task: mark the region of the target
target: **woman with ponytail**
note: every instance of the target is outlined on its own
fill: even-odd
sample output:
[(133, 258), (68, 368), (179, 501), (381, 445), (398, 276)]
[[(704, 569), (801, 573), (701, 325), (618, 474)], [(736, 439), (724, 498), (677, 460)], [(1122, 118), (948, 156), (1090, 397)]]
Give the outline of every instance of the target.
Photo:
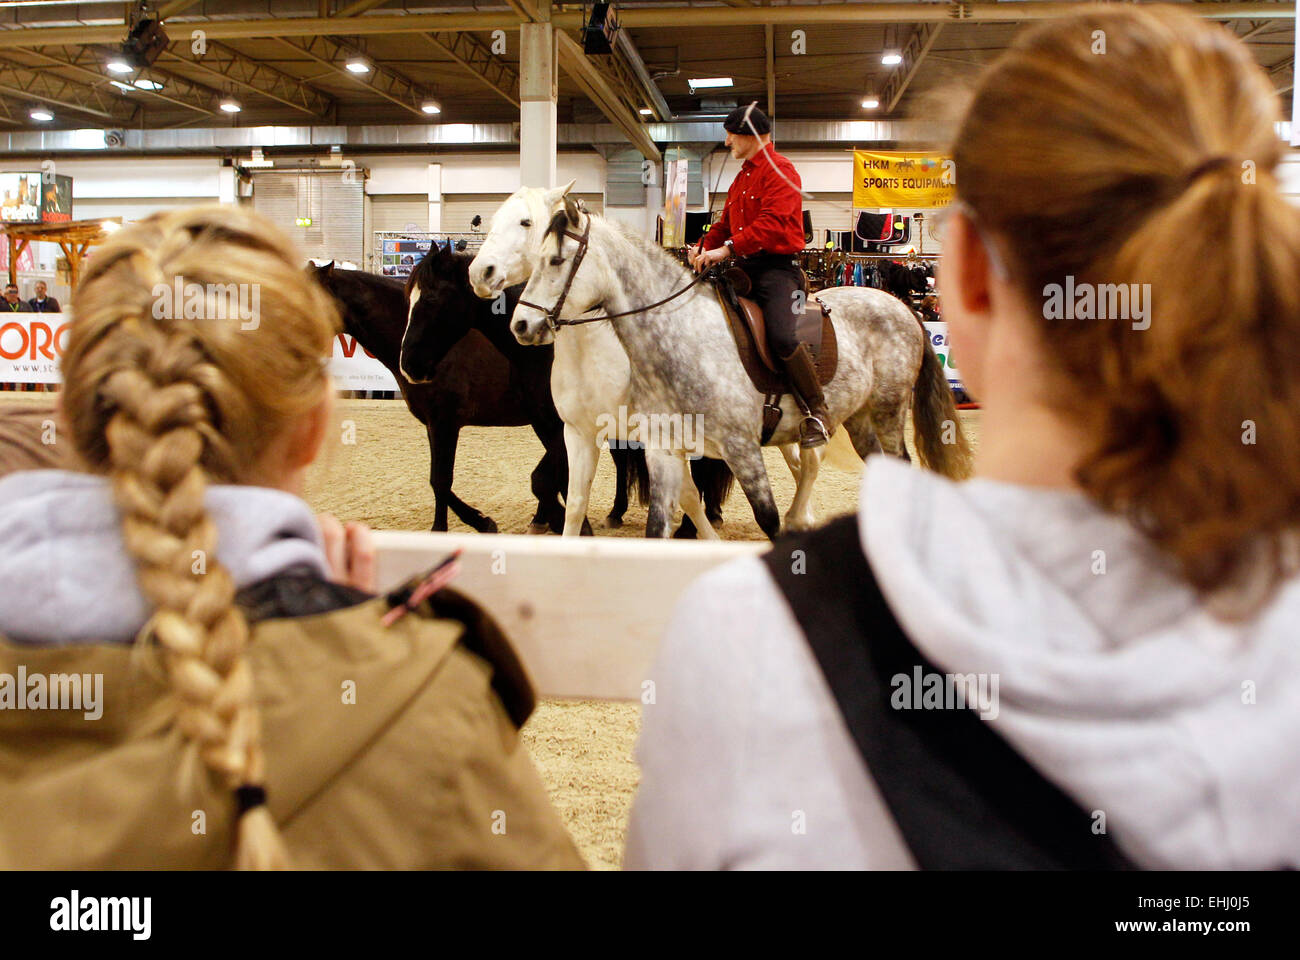
[(758, 866), (990, 868), (1271, 868), (1300, 866), (1300, 652), (1294, 625), (1300, 617), (1300, 378), (1300, 212), (1279, 192), (1279, 96), (1244, 44), (1222, 27), (1171, 6), (1112, 5), (1027, 28), (979, 80), (953, 146), (958, 198), (949, 214), (940, 281), (955, 363), (983, 411), (973, 480), (958, 484), (880, 455), (867, 460), (859, 514), (707, 575), (683, 600), (655, 670), (658, 706), (646, 708), (627, 862), (633, 866)]
[[(164, 213), (122, 230), (98, 250), (73, 298), (74, 319), (63, 361), (62, 422), (79, 470), (17, 471), (0, 481), (0, 675), (28, 678), (0, 715), (0, 865), (11, 867), (576, 867), (582, 865), (516, 736), (533, 698), (516, 660), (488, 617), (451, 592), (386, 627), (387, 601), (330, 580), (325, 536), (299, 495), (304, 474), (331, 428), (332, 388), (324, 368), (339, 321), (330, 297), (309, 279), (293, 246), (267, 221), (230, 206)], [(45, 709), (35, 709), (33, 681), (44, 688)], [(510, 830), (493, 830), (503, 810)]]

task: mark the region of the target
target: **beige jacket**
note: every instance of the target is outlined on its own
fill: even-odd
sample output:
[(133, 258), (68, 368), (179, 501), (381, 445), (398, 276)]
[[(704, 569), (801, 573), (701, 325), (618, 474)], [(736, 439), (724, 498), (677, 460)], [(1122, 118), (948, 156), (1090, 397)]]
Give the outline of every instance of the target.
[[(254, 624), (250, 652), (263, 721), (269, 809), (282, 830), (295, 867), (307, 868), (583, 868), (583, 862), (553, 809), (516, 729), (532, 708), (532, 690), (508, 645), (487, 619), (471, 632), (458, 620), (436, 619), (428, 604), (386, 628), (379, 623), (388, 603), (380, 598), (317, 616), (265, 620)], [(132, 646), (103, 645), (54, 648), (14, 645), (0, 639), (0, 678), (40, 674), (102, 674), (102, 717), (87, 720), (81, 710), (0, 709), (0, 868), (225, 868), (231, 863), (233, 800), (197, 763), (183, 788), (185, 750), (177, 731), (149, 732), (148, 718), (166, 694), (163, 685), (133, 657)]]

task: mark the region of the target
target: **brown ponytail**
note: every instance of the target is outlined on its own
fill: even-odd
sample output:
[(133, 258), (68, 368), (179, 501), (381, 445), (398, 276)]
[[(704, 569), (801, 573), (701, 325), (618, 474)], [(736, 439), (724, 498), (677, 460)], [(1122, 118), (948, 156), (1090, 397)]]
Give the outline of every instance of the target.
[[(251, 482), (270, 443), (318, 402), (327, 386), (321, 364), (339, 320), (331, 303), (306, 276), (290, 243), (268, 222), (232, 207), (209, 207), (159, 215), (124, 229), (98, 250), (73, 298), (74, 320), (63, 362), (63, 409), (77, 449), (90, 467), (110, 475), (127, 550), (136, 559), (138, 583), (155, 612), (136, 641), (157, 651), (174, 695), (172, 720), (204, 767), (231, 793), (237, 814), (234, 862), (239, 869), (286, 867), (288, 856), (265, 803), (260, 721), (246, 649), (250, 628), (235, 602), (235, 583), (216, 558), (217, 531), (203, 500), (210, 482)], [(237, 290), (239, 284), (255, 285), (257, 312), (251, 319), (217, 306), (209, 295), (197, 318), (176, 304), (159, 310), (159, 300), (177, 289), (177, 280), (208, 290)]]
[[(1273, 126), (1278, 117), (1278, 96), (1244, 45), (1222, 28), (1171, 7), (1108, 7), (1027, 30), (982, 78), (954, 146), (960, 196), (996, 241), (1041, 330), (1044, 353), (1060, 375), (1057, 402), (1083, 420), (1095, 442), (1077, 469), (1077, 481), (1101, 506), (1124, 515), (1166, 552), (1221, 616), (1252, 613), (1296, 567), (1291, 545), (1300, 521), (1300, 384), (1275, 358), (1300, 357), (1300, 214), (1280, 195), (1274, 172), (1283, 150)], [(1147, 318), (1065, 319), (1043, 307), (1049, 289), (1073, 284), (1129, 284), (1132, 292), (1149, 292)]]

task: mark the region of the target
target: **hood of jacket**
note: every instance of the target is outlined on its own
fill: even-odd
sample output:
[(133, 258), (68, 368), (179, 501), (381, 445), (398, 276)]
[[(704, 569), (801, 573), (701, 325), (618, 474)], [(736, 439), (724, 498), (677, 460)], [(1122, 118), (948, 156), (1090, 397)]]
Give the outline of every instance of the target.
[(1031, 488), (979, 479), (959, 484), (884, 456), (871, 457), (863, 483), (859, 519), (863, 544), (890, 607), (917, 647), (945, 672), (996, 676), (997, 704), (983, 716), (1043, 773), (1072, 795), (1144, 866), (1263, 867), (1300, 864), (1300, 687), (1300, 643), (1293, 626), (1300, 614), (1300, 583), (1293, 577), (1253, 619), (1232, 623), (1217, 620), (1159, 552), (1126, 521), (1103, 511), (1077, 490)]
[[(109, 481), (101, 476), (62, 470), (19, 471), (0, 480), (0, 635), (15, 643), (37, 645), (75, 645), (130, 642), (151, 613), (138, 587), (133, 560), (126, 551)], [(204, 499), (218, 530), (217, 560), (229, 570), (239, 589), (298, 565), (326, 578), (329, 573), (315, 516), (303, 501), (285, 491), (249, 486), (213, 485)]]

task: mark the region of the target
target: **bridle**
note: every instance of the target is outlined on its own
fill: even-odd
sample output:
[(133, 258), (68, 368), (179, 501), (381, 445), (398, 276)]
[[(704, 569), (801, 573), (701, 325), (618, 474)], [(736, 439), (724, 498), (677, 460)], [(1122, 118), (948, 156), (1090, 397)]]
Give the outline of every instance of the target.
[[(538, 304), (520, 299), (518, 305), (528, 307), (543, 313), (552, 332), (563, 326), (577, 325), (620, 318), (650, 311), (681, 296), (707, 278), (713, 269), (712, 264), (703, 271), (689, 284), (667, 297), (648, 305), (625, 311), (597, 316), (568, 319), (561, 318), (560, 314), (566, 301), (579, 268), (587, 252), (592, 218), (588, 215), (583, 233), (578, 235), (566, 228), (562, 235), (576, 241), (578, 246), (562, 290), (554, 306), (548, 309)], [(599, 305), (590, 309), (599, 309)]]

